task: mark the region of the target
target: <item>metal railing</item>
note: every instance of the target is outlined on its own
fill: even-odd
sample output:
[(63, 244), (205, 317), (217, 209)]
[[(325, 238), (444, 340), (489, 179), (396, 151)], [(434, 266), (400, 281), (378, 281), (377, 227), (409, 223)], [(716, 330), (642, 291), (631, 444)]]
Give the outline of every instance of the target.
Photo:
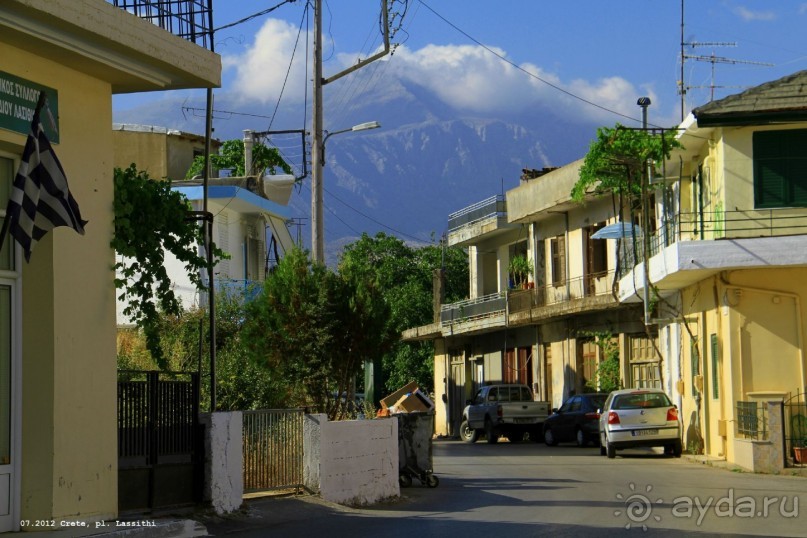
[(106, 0), (115, 6), (146, 20), (175, 35), (208, 49), (212, 49), (212, 0)]
[(531, 309), (599, 296), (611, 295), (615, 277), (615, 271), (610, 271), (582, 277), (575, 278), (561, 284), (545, 286), (529, 290), (519, 290), (511, 291), (508, 296), (508, 314), (530, 311)]
[(265, 491), (275, 489), (294, 489), (300, 491), (303, 487), (303, 431), (304, 409), (265, 410), (243, 411), (243, 479), (245, 492)]
[(443, 326), (458, 322), (465, 322), (494, 316), (504, 314), (506, 309), (507, 301), (504, 291), (499, 293), (491, 294), (476, 298), (441, 306), (441, 310), (440, 319)]
[(450, 214), (448, 218), (448, 231), (451, 232), (464, 226), (472, 223), (492, 217), (505, 218), (507, 213), (506, 202), (503, 195), (496, 195), (458, 211)]
[[(649, 236), (649, 256), (655, 256), (665, 247), (681, 241), (736, 239), (807, 234), (807, 208), (781, 208), (771, 209), (680, 213)], [(644, 260), (643, 235), (634, 238), (621, 239), (619, 245), (620, 268), (626, 272)]]
[(738, 401), (736, 407), (736, 420), (737, 436), (748, 439), (759, 440), (768, 440), (768, 424), (767, 407), (755, 401)]

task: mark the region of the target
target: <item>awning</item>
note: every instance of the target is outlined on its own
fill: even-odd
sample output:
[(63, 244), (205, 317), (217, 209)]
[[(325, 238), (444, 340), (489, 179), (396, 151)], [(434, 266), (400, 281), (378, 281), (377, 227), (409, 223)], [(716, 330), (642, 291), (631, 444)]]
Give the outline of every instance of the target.
[(642, 235), (642, 230), (638, 225), (620, 222), (618, 222), (606, 226), (594, 233), (591, 237), (593, 239), (617, 239), (633, 237)]

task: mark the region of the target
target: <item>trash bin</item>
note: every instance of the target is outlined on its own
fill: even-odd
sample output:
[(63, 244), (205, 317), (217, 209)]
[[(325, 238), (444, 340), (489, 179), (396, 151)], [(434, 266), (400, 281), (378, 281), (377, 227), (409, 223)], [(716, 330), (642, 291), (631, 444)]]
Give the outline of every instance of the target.
[(417, 478), (422, 484), (432, 488), (437, 487), (439, 480), (433, 473), (432, 456), (432, 441), (434, 422), (434, 412), (412, 412), (393, 415), (399, 422), (398, 433), (399, 455), (399, 482), (402, 487), (410, 487), (413, 478)]

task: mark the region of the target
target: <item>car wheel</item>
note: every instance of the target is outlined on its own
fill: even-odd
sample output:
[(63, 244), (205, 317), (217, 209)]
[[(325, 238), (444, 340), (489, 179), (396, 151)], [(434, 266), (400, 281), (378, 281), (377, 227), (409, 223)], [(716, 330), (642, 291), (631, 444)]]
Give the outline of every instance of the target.
[(494, 444), (498, 442), (498, 434), (493, 426), (492, 422), (487, 418), (485, 422), (485, 427), (486, 439), (488, 444)]
[(412, 482), (412, 477), (407, 474), (401, 473), (403, 474), (399, 474), (399, 483), (400, 487), (402, 487), (406, 488), (411, 486)]
[(429, 474), (426, 479), (426, 483), (427, 487), (432, 488), (436, 488), (439, 484), (439, 478), (432, 474)]
[(588, 441), (582, 429), (578, 428), (576, 431), (576, 442), (578, 447), (583, 447), (587, 446), (588, 442)]
[(615, 457), (616, 453), (616, 449), (608, 440), (606, 436), (605, 446), (606, 456), (610, 459), (616, 458)]
[(474, 443), (478, 440), (479, 436), (479, 432), (477, 430), (470, 428), (467, 419), (462, 421), (459, 431), (460, 438), (465, 442), (470, 443)]
[(606, 454), (605, 441), (605, 437), (603, 433), (601, 432), (599, 437), (600, 437), (599, 441), (600, 451), (600, 455), (605, 456)]
[(547, 446), (555, 446), (558, 442), (553, 433), (552, 429), (548, 428), (544, 432), (544, 441)]
[(676, 458), (680, 458), (682, 455), (683, 450), (682, 447), (682, 441), (678, 438), (673, 445), (672, 455)]

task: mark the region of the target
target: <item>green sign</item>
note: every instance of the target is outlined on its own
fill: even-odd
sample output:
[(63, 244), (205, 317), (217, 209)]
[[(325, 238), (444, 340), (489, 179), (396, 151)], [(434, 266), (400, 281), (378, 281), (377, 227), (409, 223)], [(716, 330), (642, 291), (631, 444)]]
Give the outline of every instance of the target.
[(31, 123), (40, 92), (44, 91), (47, 96), (47, 101), (40, 114), (41, 121), (48, 139), (54, 143), (59, 143), (58, 114), (58, 94), (57, 90), (17, 77), (5, 72), (0, 71), (0, 128), (28, 135), (31, 128)]

